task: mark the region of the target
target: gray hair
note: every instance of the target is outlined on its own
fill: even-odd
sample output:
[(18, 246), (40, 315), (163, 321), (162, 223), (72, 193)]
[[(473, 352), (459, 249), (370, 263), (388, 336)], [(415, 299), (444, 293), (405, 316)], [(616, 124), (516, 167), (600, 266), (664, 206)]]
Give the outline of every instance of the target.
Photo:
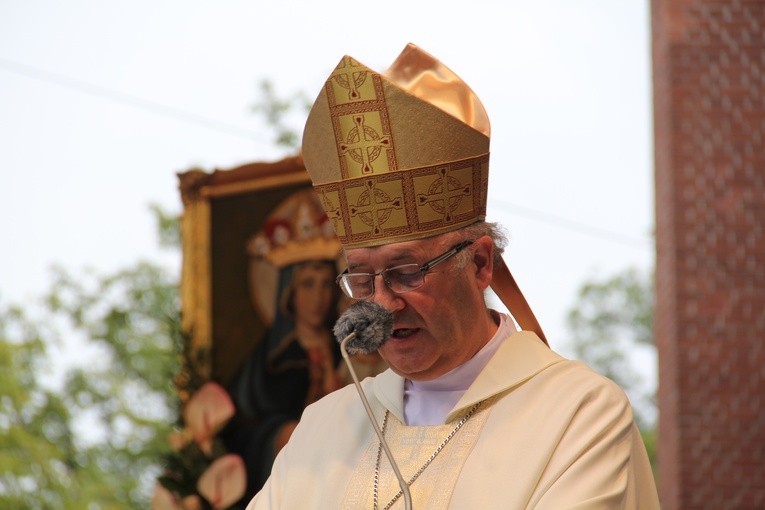
[[(503, 228), (499, 224), (491, 222), (480, 221), (478, 222), (454, 231), (456, 243), (462, 240), (474, 240), (484, 236), (488, 236), (494, 241), (494, 253), (493, 257), (495, 264), (500, 262), (505, 249), (508, 243), (508, 240)], [(470, 252), (466, 250), (455, 255), (456, 266), (463, 269), (469, 262), (471, 258)]]

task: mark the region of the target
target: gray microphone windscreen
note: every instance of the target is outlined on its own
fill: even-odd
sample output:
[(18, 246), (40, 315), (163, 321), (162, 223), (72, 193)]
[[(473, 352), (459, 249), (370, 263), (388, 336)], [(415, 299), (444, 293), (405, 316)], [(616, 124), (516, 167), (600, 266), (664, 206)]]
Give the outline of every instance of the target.
[(340, 317), (333, 328), (333, 332), (338, 342), (342, 342), (350, 333), (355, 333), (355, 337), (347, 343), (347, 352), (352, 355), (360, 353), (369, 354), (379, 349), (393, 333), (393, 315), (379, 304), (369, 301), (357, 301), (348, 308)]

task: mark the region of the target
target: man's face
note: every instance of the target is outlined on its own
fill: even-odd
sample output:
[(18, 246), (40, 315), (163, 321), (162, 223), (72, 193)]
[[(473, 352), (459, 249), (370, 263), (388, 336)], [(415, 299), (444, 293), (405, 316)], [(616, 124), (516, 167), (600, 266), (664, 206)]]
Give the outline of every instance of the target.
[[(476, 278), (476, 264), (472, 261), (461, 269), (456, 258), (452, 257), (426, 273), (424, 286), (402, 294), (394, 293), (384, 282), (381, 276), (375, 277), (375, 293), (369, 300), (377, 302), (393, 314), (395, 331), (379, 351), (381, 355), (396, 373), (413, 380), (430, 380), (442, 375), (470, 359), (488, 339), (482, 334), (475, 334), (475, 324), (487, 315), (483, 299), (483, 291), (488, 284)], [(461, 240), (453, 236), (445, 235), (423, 240), (402, 242), (378, 247), (353, 249), (346, 252), (350, 272), (376, 273), (384, 269), (407, 263), (421, 264), (442, 254)], [(464, 249), (473, 255), (474, 245)], [(485, 242), (476, 248), (485, 249)]]

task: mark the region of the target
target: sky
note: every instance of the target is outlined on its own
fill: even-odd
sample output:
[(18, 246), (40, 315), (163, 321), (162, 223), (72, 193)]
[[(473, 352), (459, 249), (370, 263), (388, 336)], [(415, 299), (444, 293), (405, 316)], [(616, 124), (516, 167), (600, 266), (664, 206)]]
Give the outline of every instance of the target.
[(483, 101), (492, 122), (491, 161), (487, 220), (501, 222), (511, 238), (505, 258), (553, 346), (563, 346), (568, 338), (564, 316), (576, 303), (577, 290), (584, 281), (606, 278), (631, 266), (645, 271), (653, 267), (653, 175), (649, 14), (648, 0), (513, 0), (356, 2), (285, 0), (274, 2), (234, 0), (134, 0), (127, 2), (96, 0), (0, 0), (0, 287), (0, 304), (35, 302), (48, 288), (54, 263), (74, 272), (88, 268), (105, 275), (147, 259), (179, 272), (180, 255), (159, 248), (151, 203), (173, 213), (182, 212), (177, 174), (198, 166), (210, 172), (256, 161), (273, 161), (285, 155), (252, 107), (259, 99), (259, 82), (268, 79), (282, 98), (301, 93), (312, 99), (345, 53), (375, 70), (383, 71), (410, 41), (439, 58), (466, 81)]

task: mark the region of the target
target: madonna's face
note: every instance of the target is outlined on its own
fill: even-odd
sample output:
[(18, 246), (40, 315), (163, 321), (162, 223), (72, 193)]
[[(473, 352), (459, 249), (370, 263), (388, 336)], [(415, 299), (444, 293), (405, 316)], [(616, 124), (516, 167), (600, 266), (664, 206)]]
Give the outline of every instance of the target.
[(331, 265), (316, 263), (296, 267), (293, 274), (293, 303), (295, 322), (312, 327), (320, 327), (324, 325), (331, 310), (334, 305), (334, 299), (336, 295), (335, 273)]

